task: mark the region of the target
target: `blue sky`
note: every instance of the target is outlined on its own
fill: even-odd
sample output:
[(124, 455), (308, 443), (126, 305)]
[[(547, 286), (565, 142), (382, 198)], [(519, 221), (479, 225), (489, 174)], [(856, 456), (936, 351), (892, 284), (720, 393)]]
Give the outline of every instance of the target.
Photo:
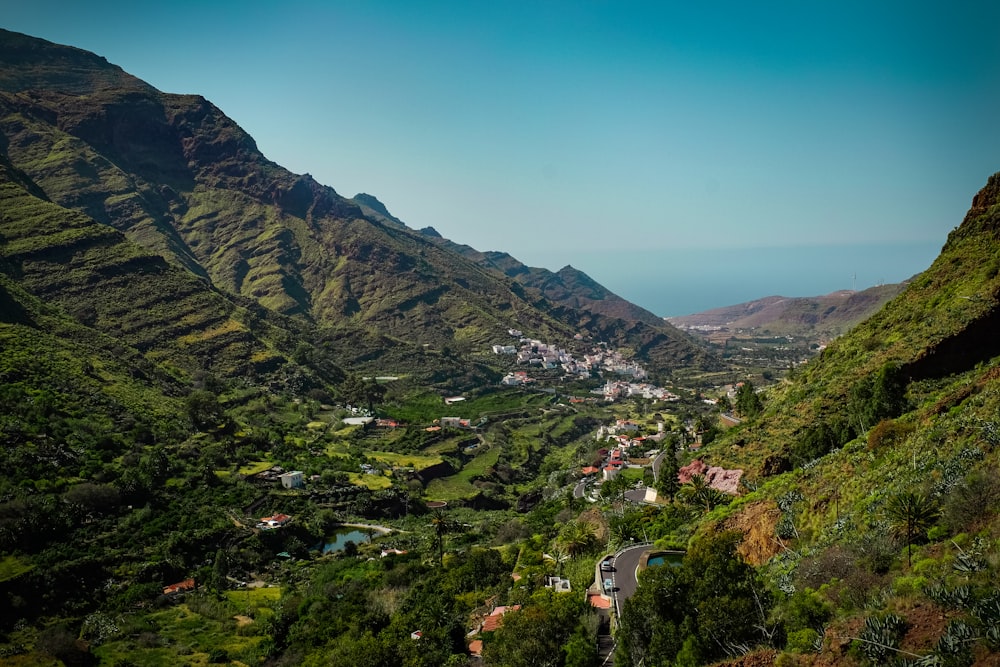
[[(621, 266), (637, 249), (655, 269), (657, 255), (719, 247), (749, 253), (759, 248), (870, 245), (939, 247), (990, 174), (1000, 169), (1000, 135), (994, 113), (1000, 106), (1000, 43), (992, 36), (1000, 14), (996, 3), (854, 2), (419, 2), (69, 2), (33, 1), (3, 8), (2, 27), (96, 52), (165, 92), (203, 94), (250, 132), (266, 156), (297, 173), (307, 172), (346, 196), (368, 191), (413, 228), (432, 226), (447, 237), (483, 250), (505, 250), (529, 264), (555, 269), (571, 263), (629, 298)], [(858, 281), (858, 287), (902, 279), (926, 267), (927, 258), (915, 253), (912, 267)]]

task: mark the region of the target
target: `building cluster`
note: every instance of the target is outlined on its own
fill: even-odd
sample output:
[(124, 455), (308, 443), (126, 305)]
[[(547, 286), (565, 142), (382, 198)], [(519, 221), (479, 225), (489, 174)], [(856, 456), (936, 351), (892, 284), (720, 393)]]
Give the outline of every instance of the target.
[[(641, 381), (647, 377), (647, 371), (637, 363), (622, 356), (618, 351), (608, 348), (603, 344), (593, 349), (581, 358), (577, 358), (567, 351), (540, 340), (524, 337), (519, 330), (509, 329), (507, 333), (518, 338), (518, 345), (506, 344), (494, 344), (491, 349), (495, 355), (514, 355), (517, 364), (548, 370), (561, 368), (568, 376), (588, 378), (595, 372), (613, 373)], [(507, 374), (502, 380), (502, 384), (514, 386), (531, 382), (526, 372), (522, 371)]]
[(603, 395), (606, 401), (614, 401), (621, 398), (637, 397), (667, 401), (679, 401), (681, 397), (664, 388), (647, 383), (641, 383), (613, 380), (609, 380), (604, 386), (594, 390), (595, 394)]

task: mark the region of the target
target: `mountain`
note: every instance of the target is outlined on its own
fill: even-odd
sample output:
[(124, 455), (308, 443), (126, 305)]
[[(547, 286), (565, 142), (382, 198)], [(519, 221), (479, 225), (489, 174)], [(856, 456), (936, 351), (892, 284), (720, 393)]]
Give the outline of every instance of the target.
[(295, 175), (262, 156), (253, 139), (202, 96), (164, 94), (91, 53), (4, 31), (0, 36), (0, 124), (3, 156), (30, 194), (122, 233), (166, 265), (182, 268), (226, 298), (249, 300), (313, 330), (313, 342), (330, 350), (343, 364), (417, 363), (424, 348), (479, 351), (513, 326), (539, 337), (568, 342), (577, 332), (633, 349), (640, 358), (665, 370), (685, 365), (712, 365), (718, 362), (690, 339), (668, 325), (630, 319), (629, 309), (618, 304), (606, 314), (593, 304), (603, 300), (597, 285), (586, 285), (587, 298), (550, 300), (535, 285), (514, 280), (459, 253), (439, 239), (407, 228), (369, 194), (347, 199), (307, 175)]
[[(568, 321), (574, 326), (616, 346), (632, 349), (639, 358), (661, 368), (674, 366), (679, 358), (704, 367), (719, 367), (716, 363), (697, 350), (697, 343), (692, 357), (691, 340), (671, 325), (665, 327), (662, 318), (620, 297), (598, 283), (583, 272), (567, 265), (555, 273), (543, 268), (529, 267), (507, 253), (496, 251), (481, 252), (467, 245), (459, 244), (442, 237), (432, 226), (418, 231), (437, 244), (468, 259), (502, 279), (509, 279), (541, 294), (561, 320)], [(361, 202), (375, 214), (398, 224), (405, 224), (390, 214), (384, 205), (371, 195), (357, 195), (353, 200)]]
[(881, 285), (861, 291), (844, 290), (817, 297), (793, 297), (773, 296), (684, 316), (665, 318), (672, 324), (683, 330), (696, 333), (713, 340), (728, 338), (738, 333), (804, 337), (811, 340), (827, 341), (840, 335), (875, 312), (904, 289), (909, 281), (899, 284)]
[[(700, 552), (701, 545), (729, 537), (743, 558), (758, 567), (758, 589), (744, 598), (745, 612), (759, 628), (746, 645), (751, 654), (717, 664), (861, 665), (995, 665), (1000, 649), (1000, 608), (996, 603), (1000, 530), (1000, 336), (1000, 174), (995, 174), (975, 197), (961, 225), (951, 232), (938, 258), (883, 307), (835, 341), (786, 380), (761, 392), (765, 408), (696, 453), (702, 464), (743, 471), (741, 497), (708, 502), (688, 555)], [(670, 664), (681, 656), (681, 642), (668, 633), (676, 629), (678, 605), (663, 605), (678, 589), (675, 578), (652, 575), (623, 609), (616, 664)], [(716, 584), (695, 582), (719, 600)], [(760, 592), (775, 606), (765, 615)]]

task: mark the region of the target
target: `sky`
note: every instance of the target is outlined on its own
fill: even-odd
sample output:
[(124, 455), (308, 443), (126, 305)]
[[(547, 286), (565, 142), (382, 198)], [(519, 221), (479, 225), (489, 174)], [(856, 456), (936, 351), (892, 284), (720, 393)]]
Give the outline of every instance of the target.
[[(446, 237), (482, 250), (504, 250), (531, 266), (579, 268), (623, 296), (664, 316), (738, 302), (741, 288), (798, 296), (902, 280), (927, 267), (990, 174), (1000, 170), (1000, 40), (994, 39), (1000, 4), (975, 1), (956, 3), (799, 0), (784, 2), (439, 1), (131, 2), (95, 0), (85, 3), (0, 0), (0, 27), (93, 51), (165, 92), (202, 94), (248, 131), (268, 158), (297, 173), (308, 173), (345, 196), (372, 193), (413, 229), (431, 226)], [(722, 290), (711, 298), (703, 285), (713, 280)], [(786, 259), (796, 265), (794, 272), (776, 270)]]

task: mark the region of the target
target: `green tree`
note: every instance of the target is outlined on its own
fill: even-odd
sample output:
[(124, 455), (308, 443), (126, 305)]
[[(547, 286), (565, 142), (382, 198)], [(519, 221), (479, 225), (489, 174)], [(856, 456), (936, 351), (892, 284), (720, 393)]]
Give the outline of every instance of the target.
[(703, 507), (708, 512), (718, 505), (723, 504), (727, 498), (723, 493), (709, 486), (707, 479), (702, 475), (693, 475), (687, 484), (682, 485), (678, 493), (679, 497), (685, 502), (692, 505)]
[(227, 578), (229, 571), (229, 560), (228, 555), (225, 550), (219, 549), (216, 553), (213, 565), (210, 586), (215, 592), (222, 592), (228, 588), (227, 582)]
[(907, 563), (911, 566), (912, 544), (926, 534), (927, 530), (934, 525), (940, 513), (936, 503), (921, 494), (910, 492), (902, 492), (891, 497), (887, 503), (885, 509), (886, 516), (890, 523), (890, 530), (893, 536), (903, 541), (907, 547)]
[(216, 396), (213, 392), (203, 389), (192, 391), (188, 396), (185, 403), (188, 414), (195, 427), (201, 430), (217, 427), (224, 419), (224, 412)]
[(852, 386), (848, 399), (848, 410), (853, 424), (857, 424), (858, 432), (863, 434), (880, 421), (897, 417), (905, 412), (907, 404), (905, 396), (906, 382), (899, 363), (890, 361), (885, 363), (874, 375), (861, 379)]
[(596, 545), (596, 537), (593, 528), (590, 524), (576, 520), (568, 522), (560, 532), (558, 540), (569, 556), (573, 557), (592, 550)]
[(756, 391), (752, 382), (746, 380), (737, 390), (735, 398), (736, 410), (743, 418), (751, 419), (759, 415), (763, 409), (763, 405), (759, 396)]
[(678, 476), (680, 465), (677, 456), (677, 447), (676, 437), (672, 435), (664, 439), (664, 453), (660, 460), (661, 461), (656, 481), (656, 488), (658, 495), (668, 498), (672, 498), (680, 488), (680, 484)]
[(735, 647), (751, 645), (762, 638), (760, 630), (770, 610), (770, 600), (754, 569), (739, 557), (735, 550), (742, 535), (732, 532), (706, 536), (695, 542), (679, 568), (659, 567), (646, 569), (640, 576), (640, 585), (634, 595), (624, 603), (619, 634), (619, 648), (614, 662), (622, 665), (701, 664), (721, 658)]

